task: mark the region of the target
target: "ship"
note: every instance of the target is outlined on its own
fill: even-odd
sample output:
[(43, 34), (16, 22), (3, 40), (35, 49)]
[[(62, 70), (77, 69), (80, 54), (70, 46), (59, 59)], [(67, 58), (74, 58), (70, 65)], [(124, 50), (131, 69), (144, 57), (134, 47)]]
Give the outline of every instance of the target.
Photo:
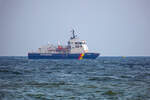
[(85, 59), (95, 59), (101, 54), (99, 53), (93, 52), (89, 52), (87, 44), (85, 40), (80, 40), (78, 36), (77, 35), (77, 34), (74, 29), (71, 31), (72, 35), (69, 40), (67, 44), (68, 45), (63, 45), (57, 44), (59, 45), (54, 45), (49, 43), (46, 45), (39, 48), (38, 49), (38, 50), (34, 52), (32, 51), (33, 52), (28, 52), (28, 59), (80, 59), (78, 60)]

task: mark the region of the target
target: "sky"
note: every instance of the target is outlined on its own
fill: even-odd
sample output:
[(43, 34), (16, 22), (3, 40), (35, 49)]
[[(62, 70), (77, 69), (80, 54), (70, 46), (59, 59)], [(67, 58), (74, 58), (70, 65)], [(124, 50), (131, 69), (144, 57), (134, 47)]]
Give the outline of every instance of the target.
[(79, 34), (78, 34), (81, 40), (86, 40), (90, 52), (99, 52), (103, 56), (150, 56), (150, 0), (0, 0), (0, 56), (26, 56), (29, 51), (35, 50), (43, 45), (47, 44), (48, 42), (56, 45), (58, 40), (62, 44), (66, 44), (68, 40), (71, 35), (70, 31), (73, 27)]

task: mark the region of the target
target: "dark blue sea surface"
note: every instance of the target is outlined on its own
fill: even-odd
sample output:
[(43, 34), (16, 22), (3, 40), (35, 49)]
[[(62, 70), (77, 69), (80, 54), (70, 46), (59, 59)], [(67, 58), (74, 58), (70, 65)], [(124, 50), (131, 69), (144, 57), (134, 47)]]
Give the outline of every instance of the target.
[(0, 57), (0, 100), (150, 100), (150, 57), (100, 57), (94, 60), (30, 60), (25, 57)]

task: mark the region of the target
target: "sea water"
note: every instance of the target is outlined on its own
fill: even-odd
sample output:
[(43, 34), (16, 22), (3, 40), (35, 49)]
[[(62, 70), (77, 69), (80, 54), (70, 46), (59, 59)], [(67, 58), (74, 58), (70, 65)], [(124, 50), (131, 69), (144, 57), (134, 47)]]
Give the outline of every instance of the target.
[(26, 57), (0, 57), (0, 100), (150, 100), (150, 57), (100, 57), (94, 60), (36, 60), (30, 60)]

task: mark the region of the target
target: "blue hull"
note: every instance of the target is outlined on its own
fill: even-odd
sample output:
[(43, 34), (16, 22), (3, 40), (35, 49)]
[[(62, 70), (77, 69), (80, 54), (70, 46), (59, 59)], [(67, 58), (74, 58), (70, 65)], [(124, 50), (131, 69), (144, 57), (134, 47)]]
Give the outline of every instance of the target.
[[(58, 54), (44, 53), (28, 53), (28, 59), (80, 59), (81, 54), (77, 53), (79, 54)], [(86, 59), (94, 59), (98, 57), (99, 55), (99, 53), (84, 53), (84, 56), (81, 58)]]

